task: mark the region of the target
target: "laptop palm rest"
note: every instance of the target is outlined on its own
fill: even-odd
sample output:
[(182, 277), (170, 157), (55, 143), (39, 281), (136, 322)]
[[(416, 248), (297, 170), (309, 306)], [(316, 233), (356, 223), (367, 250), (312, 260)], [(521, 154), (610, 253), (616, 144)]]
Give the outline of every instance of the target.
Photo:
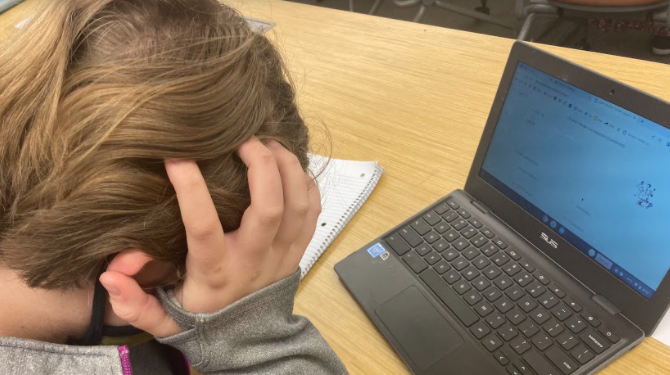
[(377, 315), (419, 368), (426, 369), (461, 346), (464, 342), (461, 337), (415, 286), (406, 289), (379, 307), (375, 311)]

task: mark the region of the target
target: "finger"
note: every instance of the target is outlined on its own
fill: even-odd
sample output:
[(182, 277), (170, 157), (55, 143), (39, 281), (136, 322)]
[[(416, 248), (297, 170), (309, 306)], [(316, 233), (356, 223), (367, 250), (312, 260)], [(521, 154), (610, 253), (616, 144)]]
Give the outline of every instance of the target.
[(309, 210), (309, 201), (307, 185), (305, 182), (305, 174), (297, 157), (275, 141), (270, 141), (268, 145), (275, 157), (280, 173), (284, 198), (284, 211), (275, 241), (276, 246), (281, 249), (288, 250), (302, 229), (305, 217)]
[(321, 198), (319, 190), (313, 179), (309, 178), (307, 184), (309, 204), (309, 210), (305, 218), (302, 229), (293, 245), (286, 256), (281, 269), (285, 270), (285, 275), (289, 275), (297, 269), (299, 263), (314, 235), (322, 209), (321, 206)]
[(169, 178), (176, 192), (182, 218), (187, 235), (188, 253), (188, 265), (193, 264), (200, 269), (206, 269), (219, 262), (224, 255), (224, 233), (215, 207), (205, 181), (195, 161), (182, 160), (184, 161), (170, 160), (165, 163)]
[(282, 183), (276, 160), (272, 152), (255, 137), (241, 145), (238, 151), (239, 156), (248, 168), (248, 177), (251, 196), (251, 205), (244, 213), (239, 231), (239, 239), (246, 245), (247, 249), (266, 249), (271, 246), (281, 222), (284, 207)]
[(107, 290), (110, 296), (110, 302), (115, 314), (120, 318), (139, 329), (143, 330), (157, 337), (166, 337), (174, 335), (181, 331), (175, 322), (166, 312), (160, 303), (157, 298), (144, 292), (133, 278), (118, 272), (107, 271), (101, 275), (100, 281)]

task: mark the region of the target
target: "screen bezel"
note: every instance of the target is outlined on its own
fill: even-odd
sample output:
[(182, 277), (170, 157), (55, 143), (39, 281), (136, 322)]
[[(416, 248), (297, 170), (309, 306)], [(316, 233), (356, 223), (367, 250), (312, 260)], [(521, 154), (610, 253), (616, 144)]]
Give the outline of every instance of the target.
[(549, 257), (574, 276), (595, 293), (601, 295), (621, 309), (623, 314), (642, 329), (646, 335), (650, 335), (667, 310), (670, 302), (670, 276), (666, 275), (650, 300), (645, 298), (558, 235), (553, 236), (560, 250), (555, 249), (542, 239), (541, 232), (554, 233), (549, 227), (531, 215), (484, 180), (479, 175), (515, 72), (519, 61), (526, 64), (565, 82), (670, 129), (670, 104), (660, 99), (524, 43), (516, 42), (513, 47), (507, 64), (468, 177), (465, 189), (472, 197), (488, 206), (492, 212)]

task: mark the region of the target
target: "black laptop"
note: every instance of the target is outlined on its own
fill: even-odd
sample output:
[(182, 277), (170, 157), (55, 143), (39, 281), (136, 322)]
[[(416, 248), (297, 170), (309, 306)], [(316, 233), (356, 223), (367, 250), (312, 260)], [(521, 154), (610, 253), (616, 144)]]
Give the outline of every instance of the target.
[(523, 43), (514, 45), (464, 190), (456, 190), (338, 263), (335, 268), (343, 283), (415, 374), (558, 375), (594, 373), (638, 344), (653, 331), (667, 309), (670, 298), (670, 112), (668, 103)]

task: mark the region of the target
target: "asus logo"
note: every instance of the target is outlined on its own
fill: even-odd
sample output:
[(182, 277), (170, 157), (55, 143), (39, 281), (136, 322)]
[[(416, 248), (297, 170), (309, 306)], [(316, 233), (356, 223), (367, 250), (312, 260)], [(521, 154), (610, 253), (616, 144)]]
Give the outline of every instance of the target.
[(555, 249), (559, 248), (558, 247), (558, 243), (554, 240), (550, 239), (548, 235), (543, 232), (541, 234), (542, 239), (550, 245)]

